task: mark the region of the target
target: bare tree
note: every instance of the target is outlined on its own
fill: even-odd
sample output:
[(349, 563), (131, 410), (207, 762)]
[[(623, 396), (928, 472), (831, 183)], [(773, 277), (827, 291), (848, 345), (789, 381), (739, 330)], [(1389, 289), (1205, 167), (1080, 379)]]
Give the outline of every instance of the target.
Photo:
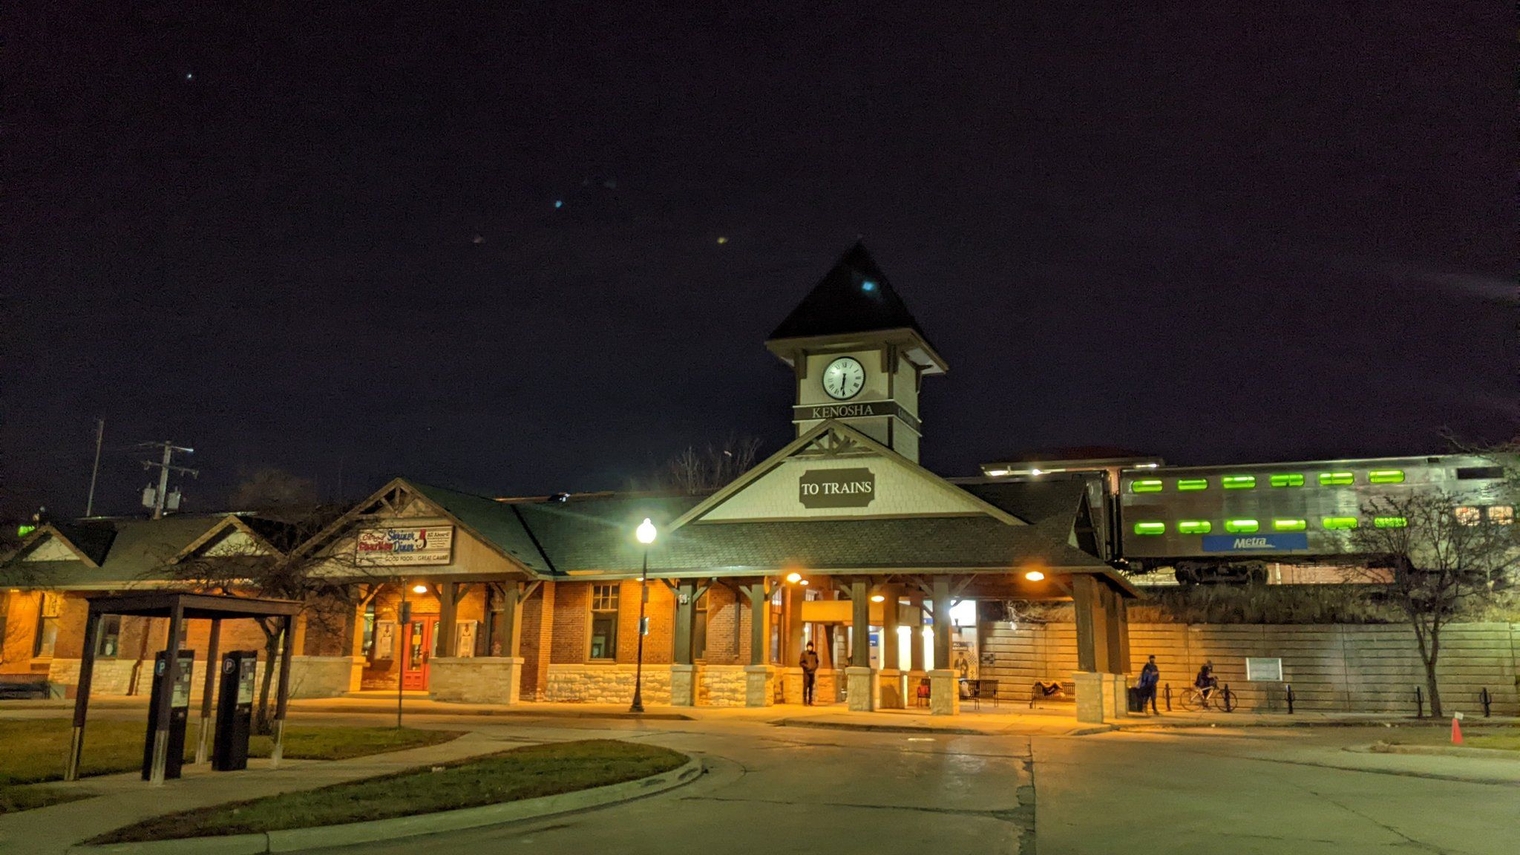
[(248, 475), (233, 491), (230, 498), (232, 508), (242, 510), (261, 510), (315, 505), (318, 501), (317, 488), (313, 480), (301, 477), (277, 467), (263, 467)]
[(1384, 595), (1403, 615), (1417, 639), (1433, 715), (1443, 716), (1437, 673), (1443, 628), (1512, 583), (1517, 561), (1514, 526), (1495, 524), (1465, 505), (1467, 498), (1440, 491), (1397, 497), (1379, 497), (1362, 509), (1370, 525), (1364, 525), (1351, 534), (1356, 551), (1373, 559), (1364, 569), (1366, 580), (1380, 585)]
[(713, 492), (736, 479), (755, 464), (762, 441), (756, 437), (745, 435), (730, 435), (722, 443), (708, 444), (702, 451), (691, 445), (668, 461), (659, 479), (663, 487), (676, 490), (689, 495), (700, 495)]
[[(300, 603), (307, 628), (341, 637), (357, 604), (356, 585), (366, 574), (348, 554), (326, 554), (301, 548), (341, 516), (344, 508), (322, 506), (288, 511), (275, 517), (245, 518), (264, 543), (208, 551), (181, 561), (164, 565), (154, 572), (197, 588), (235, 596), (292, 600)], [(270, 733), (272, 724), (269, 701), (282, 640), (283, 619), (277, 618), (255, 619), (264, 636), (265, 667), (254, 717), (256, 733)]]

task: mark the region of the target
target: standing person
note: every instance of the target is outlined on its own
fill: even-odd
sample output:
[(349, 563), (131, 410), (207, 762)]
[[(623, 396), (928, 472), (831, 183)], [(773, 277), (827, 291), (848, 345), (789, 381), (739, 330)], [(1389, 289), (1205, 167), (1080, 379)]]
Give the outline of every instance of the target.
[(1138, 687), (1140, 691), (1140, 704), (1142, 712), (1148, 700), (1152, 714), (1159, 714), (1156, 704), (1157, 688), (1159, 681), (1159, 669), (1155, 662), (1155, 654), (1151, 654), (1143, 668), (1138, 683)]
[(801, 655), (799, 664), (803, 672), (803, 703), (808, 706), (813, 704), (815, 677), (820, 661), (813, 642), (809, 640), (805, 650)]

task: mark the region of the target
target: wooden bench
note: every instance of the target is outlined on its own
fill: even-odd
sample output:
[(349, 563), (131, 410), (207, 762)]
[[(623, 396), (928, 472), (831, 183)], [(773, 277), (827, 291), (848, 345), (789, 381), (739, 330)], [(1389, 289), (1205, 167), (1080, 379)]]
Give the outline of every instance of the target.
[(45, 677), (36, 677), (28, 675), (0, 675), (0, 700), (35, 699), (49, 699), (52, 695), (52, 686)]
[(998, 693), (999, 681), (991, 679), (982, 679), (978, 680), (963, 680), (962, 684), (966, 690), (961, 700), (971, 700), (975, 709), (979, 709), (980, 700), (987, 699), (992, 701), (996, 709), (998, 705)]
[(1057, 680), (1053, 681), (1036, 681), (1031, 684), (1029, 704), (1029, 708), (1033, 709), (1037, 701), (1066, 702), (1075, 702), (1075, 691), (1073, 683)]

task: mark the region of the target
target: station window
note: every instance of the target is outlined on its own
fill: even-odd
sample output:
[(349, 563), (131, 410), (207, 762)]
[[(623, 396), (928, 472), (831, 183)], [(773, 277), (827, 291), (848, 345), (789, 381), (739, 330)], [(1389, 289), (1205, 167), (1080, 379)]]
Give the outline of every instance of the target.
[(1307, 521), (1304, 519), (1286, 518), (1273, 518), (1273, 527), (1274, 531), (1285, 532), (1298, 532), (1307, 530)]
[(1208, 485), (1208, 480), (1205, 478), (1196, 478), (1194, 479), (1179, 479), (1177, 482), (1177, 489), (1182, 492), (1207, 490)]
[(1498, 466), (1482, 466), (1478, 467), (1460, 467), (1455, 470), (1458, 480), (1493, 479), (1503, 478), (1504, 473), (1502, 467)]
[(1226, 489), (1253, 489), (1256, 485), (1256, 480), (1255, 476), (1249, 475), (1236, 475), (1232, 476), (1223, 476), (1221, 479), (1222, 486)]
[(1490, 523), (1498, 525), (1511, 525), (1514, 521), (1514, 507), (1511, 505), (1498, 505), (1488, 508), (1487, 516)]
[(1381, 529), (1398, 528), (1404, 528), (1408, 526), (1407, 518), (1400, 516), (1375, 516), (1373, 519), (1374, 526)]
[(1368, 473), (1368, 481), (1372, 484), (1396, 484), (1405, 482), (1405, 473), (1401, 470), (1373, 470)]
[(1162, 491), (1163, 487), (1163, 482), (1159, 479), (1143, 479), (1130, 481), (1130, 489), (1132, 493), (1157, 493)]
[(1166, 527), (1164, 522), (1156, 521), (1135, 522), (1134, 529), (1135, 534), (1140, 535), (1161, 535), (1165, 533)]
[(590, 649), (590, 659), (616, 659), (619, 594), (619, 584), (593, 584), (591, 603), (592, 623)]
[(102, 616), (99, 632), (96, 642), (96, 656), (103, 658), (114, 658), (118, 656), (122, 619), (121, 615), (110, 614)]
[(40, 596), (37, 630), (34, 642), (33, 656), (37, 658), (53, 657), (59, 630), (59, 621), (62, 610), (62, 597), (56, 593), (42, 592)]
[(1206, 534), (1210, 532), (1212, 528), (1211, 522), (1206, 520), (1184, 520), (1178, 522), (1178, 531), (1183, 534)]
[(1481, 523), (1483, 517), (1483, 513), (1482, 509), (1475, 507), (1460, 506), (1454, 508), (1453, 513), (1455, 519), (1460, 525), (1467, 526), (1475, 526)]
[(1325, 530), (1337, 531), (1352, 530), (1359, 528), (1359, 521), (1357, 517), (1347, 516), (1329, 516), (1321, 518), (1322, 526)]
[(1345, 486), (1354, 484), (1354, 473), (1350, 472), (1325, 472), (1318, 475), (1318, 481), (1321, 486)]
[(1224, 523), (1225, 530), (1230, 533), (1253, 533), (1259, 530), (1259, 523), (1257, 519), (1243, 518), (1238, 518), (1234, 519), (1227, 519)]
[(1272, 487), (1300, 487), (1304, 485), (1305, 481), (1304, 475), (1300, 473), (1279, 473), (1270, 476), (1270, 483)]

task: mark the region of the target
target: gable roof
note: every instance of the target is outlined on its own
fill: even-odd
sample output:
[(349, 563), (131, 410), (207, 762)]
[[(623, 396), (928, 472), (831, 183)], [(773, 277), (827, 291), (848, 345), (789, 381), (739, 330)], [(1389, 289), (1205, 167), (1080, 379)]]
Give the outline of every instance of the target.
[(861, 242), (857, 241), (769, 336), (771, 340), (805, 338), (902, 329), (912, 330), (928, 345), (927, 337), (889, 281)]
[[(227, 514), (209, 515), (172, 515), (156, 520), (144, 518), (93, 519), (76, 523), (54, 524), (40, 528), (2, 565), (1, 573), (24, 584), (41, 587), (116, 588), (152, 581), (154, 571), (172, 562), (192, 544), (226, 525)], [(82, 557), (74, 561), (26, 561), (26, 551), (38, 534), (58, 534)]]
[(826, 437), (847, 442), (864, 451), (871, 452), (888, 465), (904, 470), (947, 495), (963, 500), (968, 513), (984, 514), (1008, 525), (1021, 525), (1024, 521), (949, 482), (889, 448), (844, 422), (831, 419), (821, 422), (746, 472), (734, 481), (697, 503), (672, 523), (672, 528), (677, 529), (699, 520), (810, 447)]

